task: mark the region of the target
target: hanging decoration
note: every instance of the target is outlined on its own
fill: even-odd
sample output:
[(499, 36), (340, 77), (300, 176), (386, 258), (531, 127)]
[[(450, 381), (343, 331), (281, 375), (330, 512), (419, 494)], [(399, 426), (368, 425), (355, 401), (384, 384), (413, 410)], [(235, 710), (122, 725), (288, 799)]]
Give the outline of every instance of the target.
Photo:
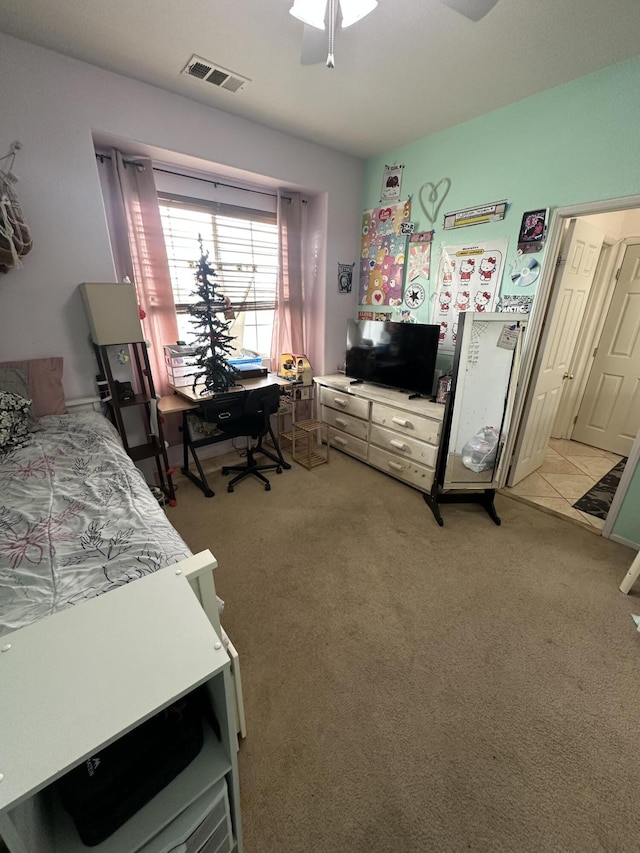
[(429, 181), (422, 185), (418, 193), (418, 197), (420, 205), (427, 220), (431, 225), (435, 225), (439, 211), (443, 203), (449, 192), (451, 185), (451, 180), (447, 177), (441, 179), (435, 184)]
[(437, 282), (437, 293), (433, 305), (432, 322), (440, 325), (440, 350), (453, 352), (457, 336), (458, 314), (462, 311), (493, 312), (502, 277), (509, 239), (503, 238), (488, 242), (480, 243), (470, 246), (441, 246)]
[(411, 209), (411, 199), (404, 202), (368, 210), (363, 213), (359, 289), (359, 301), (361, 305), (379, 307), (393, 305), (394, 301), (402, 298), (407, 237), (401, 233), (402, 223), (409, 221)]
[[(16, 153), (22, 147), (20, 142), (15, 141), (7, 154), (0, 158), (0, 272), (7, 273), (11, 268), (22, 266), (21, 259), (32, 249), (32, 239), (19, 202), (15, 192), (14, 186), (18, 179), (12, 171)], [(8, 161), (4, 166), (4, 161)]]
[(540, 264), (535, 258), (531, 258), (526, 261), (522, 258), (522, 253), (518, 252), (516, 259), (511, 262), (511, 279), (515, 286), (520, 287), (527, 287), (533, 284), (539, 276), (540, 272)]

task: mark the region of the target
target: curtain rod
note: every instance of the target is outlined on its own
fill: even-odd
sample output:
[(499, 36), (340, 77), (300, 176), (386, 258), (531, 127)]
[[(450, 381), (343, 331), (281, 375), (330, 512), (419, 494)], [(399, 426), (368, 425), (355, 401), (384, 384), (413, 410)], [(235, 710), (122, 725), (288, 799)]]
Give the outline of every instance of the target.
[[(152, 165), (152, 171), (159, 172), (211, 184), (216, 187), (220, 186), (272, 197), (277, 197), (277, 193), (270, 192), (234, 185), (211, 179), (186, 174), (158, 167)], [(112, 160), (111, 155), (96, 152), (95, 157), (102, 163), (106, 160)], [(140, 168), (145, 168), (139, 161), (122, 159), (125, 165), (131, 165)], [(286, 202), (291, 202), (291, 198), (286, 196), (281, 196)], [(302, 200), (304, 204), (307, 200)]]

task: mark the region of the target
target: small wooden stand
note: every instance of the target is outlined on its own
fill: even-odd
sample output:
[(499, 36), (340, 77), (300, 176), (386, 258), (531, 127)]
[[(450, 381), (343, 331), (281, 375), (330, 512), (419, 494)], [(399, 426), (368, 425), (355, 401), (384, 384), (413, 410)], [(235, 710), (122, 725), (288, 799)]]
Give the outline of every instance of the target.
[[(319, 465), (329, 463), (329, 427), (321, 421), (313, 418), (305, 418), (298, 420), (297, 409), (302, 403), (313, 409), (315, 390), (314, 386), (293, 386), (290, 408), (278, 413), (278, 427), (280, 445), (290, 451), (293, 459), (308, 470)], [(285, 419), (290, 415), (291, 423), (288, 429), (284, 428)]]

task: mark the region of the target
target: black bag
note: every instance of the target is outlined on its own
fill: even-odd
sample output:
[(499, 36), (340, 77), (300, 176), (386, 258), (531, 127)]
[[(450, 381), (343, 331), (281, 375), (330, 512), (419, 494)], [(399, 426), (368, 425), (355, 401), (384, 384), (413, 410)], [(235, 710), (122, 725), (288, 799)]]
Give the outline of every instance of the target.
[(149, 801), (194, 759), (201, 749), (203, 741), (202, 716), (197, 698), (190, 694), (168, 707), (115, 742), (94, 755), (62, 777), (56, 784), (63, 805), (73, 818), (81, 839), (86, 846), (96, 846), (114, 832)]

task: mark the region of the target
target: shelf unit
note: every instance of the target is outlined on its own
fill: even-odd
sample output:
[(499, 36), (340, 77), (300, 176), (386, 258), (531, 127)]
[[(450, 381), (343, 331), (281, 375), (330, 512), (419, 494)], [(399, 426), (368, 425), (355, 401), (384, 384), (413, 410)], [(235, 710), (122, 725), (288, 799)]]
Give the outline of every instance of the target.
[[(113, 421), (120, 435), (125, 450), (134, 462), (154, 458), (156, 462), (159, 487), (169, 500), (170, 505), (176, 505), (175, 495), (162, 427), (162, 418), (152, 412), (152, 406), (156, 406), (156, 395), (146, 345), (143, 341), (134, 341), (127, 344), (133, 357), (132, 365), (138, 390), (130, 399), (119, 399), (117, 386), (110, 363), (109, 351), (115, 345), (104, 345), (94, 344), (100, 374), (106, 378), (108, 395), (103, 401), (108, 407)], [(143, 412), (143, 423), (147, 440), (141, 444), (131, 446), (122, 410), (132, 407), (141, 407)]]
[(219, 727), (219, 739), (205, 720), (205, 744), (195, 759), (159, 793), (106, 840), (91, 849), (99, 853), (145, 853), (163, 848), (162, 831), (171, 833), (190, 807), (223, 778), (227, 786), (235, 853), (243, 853), (233, 692), (229, 658), (179, 563), (5, 636), (10, 648), (2, 655), (4, 696), (0, 709), (0, 727), (3, 733), (2, 782), (0, 789), (0, 833), (11, 853), (80, 853), (86, 850), (51, 784), (65, 773), (181, 697), (203, 686)]
[[(131, 283), (99, 282), (84, 282), (78, 286), (82, 295), (99, 368), (98, 386), (102, 400), (107, 406), (112, 419), (120, 435), (125, 450), (134, 462), (155, 458), (159, 486), (171, 505), (175, 505), (175, 495), (163, 433), (161, 419), (157, 414), (157, 400), (135, 289)], [(119, 399), (117, 384), (112, 369), (108, 352), (115, 346), (121, 349), (128, 347), (132, 357), (131, 364), (136, 392), (129, 400)], [(142, 413), (145, 441), (140, 444), (131, 446), (122, 410), (137, 406)]]
[[(294, 386), (291, 390), (291, 399), (289, 405), (278, 411), (278, 430), (280, 446), (289, 451), (293, 459), (308, 470), (321, 464), (329, 463), (329, 428), (326, 423), (313, 417), (305, 417), (299, 420), (297, 409), (303, 404), (312, 412), (314, 407), (315, 393), (315, 386)], [(287, 427), (286, 423), (288, 418), (290, 422)]]

